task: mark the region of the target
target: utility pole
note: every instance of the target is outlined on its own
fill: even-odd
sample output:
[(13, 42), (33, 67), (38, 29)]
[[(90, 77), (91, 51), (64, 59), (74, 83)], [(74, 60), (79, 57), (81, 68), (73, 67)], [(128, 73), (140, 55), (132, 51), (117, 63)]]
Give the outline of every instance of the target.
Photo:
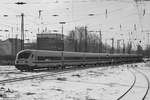
[(72, 36), (73, 44), (74, 52), (76, 52), (75, 41), (75, 33), (76, 32), (72, 31), (73, 32)]
[(39, 19), (40, 25), (38, 25), (38, 34), (40, 34), (41, 30), (40, 32), (41, 28), (40, 30), (41, 26), (41, 16), (42, 10), (40, 10), (38, 11), (39, 15), (38, 17)]
[[(25, 49), (24, 48), (24, 13), (21, 13), (21, 50)], [(28, 4), (25, 2), (15, 2), (15, 4), (20, 5)]]
[(148, 47), (150, 44), (150, 40), (149, 42), (150, 34), (150, 33), (147, 33), (148, 43)]
[(130, 55), (131, 51), (132, 45), (130, 34), (132, 34), (132, 32), (130, 33), (129, 31), (129, 36), (128, 49), (127, 51)]
[(24, 50), (24, 13), (21, 13), (21, 50)]
[(125, 47), (124, 38), (123, 41), (123, 53), (125, 53)]
[(99, 42), (99, 53), (102, 53), (102, 48), (103, 50), (102, 45), (102, 38), (101, 29), (99, 32), (100, 39), (99, 40), (100, 44)]
[(15, 39), (15, 56), (17, 54), (18, 50), (18, 40), (19, 42), (18, 38), (18, 34), (16, 34)]
[(62, 31), (61, 29), (62, 33), (61, 31), (62, 35), (62, 40), (63, 42), (62, 51), (64, 51), (64, 41), (65, 43), (64, 39), (64, 35), (63, 30), (64, 32), (64, 29), (63, 25), (67, 22), (60, 22), (58, 23), (62, 25)]
[(87, 26), (85, 26), (85, 50), (83, 51), (87, 52), (88, 51), (87, 48)]
[(78, 44), (77, 39), (78, 38), (75, 38), (76, 36), (76, 32), (77, 34), (76, 30), (77, 28), (75, 26), (75, 31), (74, 35), (75, 37), (74, 37), (74, 41), (75, 45), (74, 43), (75, 52), (79, 51), (78, 50), (78, 47), (77, 42)]
[(112, 49), (111, 53), (114, 53), (114, 38), (110, 39), (112, 40)]
[(105, 39), (105, 53), (107, 53), (107, 39)]
[(62, 43), (63, 41), (62, 49), (61, 58), (62, 56), (61, 60), (62, 58), (62, 66), (61, 64), (63, 70), (65, 68), (64, 63), (64, 52), (63, 54), (64, 50), (64, 36), (63, 29), (63, 25), (67, 22), (60, 22), (58, 23), (62, 25)]
[(122, 40), (117, 40), (117, 53), (120, 53), (120, 41)]

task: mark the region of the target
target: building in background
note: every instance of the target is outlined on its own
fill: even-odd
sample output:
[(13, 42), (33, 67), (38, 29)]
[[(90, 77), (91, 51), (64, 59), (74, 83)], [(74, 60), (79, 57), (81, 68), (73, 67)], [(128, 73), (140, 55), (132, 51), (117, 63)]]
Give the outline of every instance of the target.
[(27, 42), (29, 43), (24, 43), (24, 49), (36, 49), (37, 47), (37, 43), (33, 42)]
[(5, 65), (6, 63), (6, 65), (10, 64), (14, 64), (16, 54), (21, 50), (21, 40), (20, 39), (10, 38), (4, 41), (0, 41), (0, 63), (1, 65)]
[(10, 55), (11, 53), (12, 46), (10, 42), (7, 40), (3, 41), (0, 41), (0, 55), (2, 56), (6, 55)]
[(40, 50), (49, 50), (58, 51), (62, 51), (63, 49), (63, 42), (62, 35), (57, 33), (43, 33), (41, 34), (37, 34), (37, 49)]
[(0, 41), (0, 55), (5, 55), (3, 56), (7, 55), (10, 55), (15, 56), (21, 49), (21, 40), (19, 39), (14, 38), (10, 38), (4, 41)]

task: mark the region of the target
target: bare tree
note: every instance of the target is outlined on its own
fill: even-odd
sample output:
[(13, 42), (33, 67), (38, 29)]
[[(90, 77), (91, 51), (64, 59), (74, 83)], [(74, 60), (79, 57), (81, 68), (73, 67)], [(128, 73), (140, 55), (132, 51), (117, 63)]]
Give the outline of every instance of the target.
[[(86, 27), (82, 26), (80, 27), (76, 27), (75, 30), (71, 30), (69, 33), (69, 34), (66, 39), (68, 46), (66, 47), (71, 48), (73, 48), (69, 50), (73, 51), (78, 52), (99, 52), (100, 50), (100, 44), (102, 48), (105, 48), (105, 45), (102, 43), (100, 43), (100, 36), (98, 34), (94, 33), (92, 33), (88, 32), (88, 28), (85, 26)], [(104, 49), (101, 49), (101, 53), (103, 51), (104, 53)]]

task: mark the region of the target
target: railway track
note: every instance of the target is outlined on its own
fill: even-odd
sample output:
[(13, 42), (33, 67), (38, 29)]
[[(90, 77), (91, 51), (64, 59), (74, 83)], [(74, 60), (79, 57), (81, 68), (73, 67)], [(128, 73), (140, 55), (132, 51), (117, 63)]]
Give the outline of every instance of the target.
[(147, 89), (144, 96), (143, 96), (142, 100), (145, 100), (147, 95), (148, 95), (148, 93), (150, 89), (150, 81), (147, 75), (142, 72), (138, 70), (135, 71), (137, 71), (143, 75), (147, 81)]
[[(92, 67), (79, 67), (81, 68), (77, 67), (69, 68), (71, 67), (61, 70), (58, 69), (54, 70), (48, 70), (48, 71), (44, 70), (40, 70), (34, 71), (38, 73), (39, 72), (45, 72), (46, 71), (47, 73), (35, 75), (30, 75), (26, 74), (29, 76), (24, 76), (15, 78), (11, 78), (2, 80), (0, 80), (0, 84), (2, 84), (14, 82), (27, 80), (39, 78), (44, 77), (50, 76), (54, 76), (58, 74), (62, 74), (71, 72), (74, 71), (87, 69)], [(23, 73), (25, 72), (16, 71), (18, 72), (14, 71), (7, 71), (5, 72), (6, 71), (0, 73), (1, 74), (18, 74)]]
[[(148, 78), (143, 72), (139, 71), (140, 69), (139, 70), (134, 68), (128, 70), (132, 73), (133, 77), (133, 81), (131, 85), (126, 92), (125, 92), (118, 98), (116, 99), (119, 100), (147, 100), (145, 99), (149, 91), (150, 86), (149, 85), (150, 83)], [(65, 73), (69, 73), (73, 71), (82, 70), (84, 70), (84, 68), (80, 68), (82, 69), (76, 69), (78, 70), (72, 69), (65, 69), (60, 71), (58, 70), (51, 71), (47, 73), (35, 75), (26, 76), (15, 78), (8, 79), (2, 80), (0, 80), (0, 84), (4, 84), (9, 83), (21, 81), (33, 79), (43, 78), (44, 77), (51, 76), (60, 75)], [(135, 93), (137, 93), (140, 91), (145, 91), (143, 92), (144, 93), (140, 92), (141, 93), (143, 94), (141, 96), (139, 99), (133, 99), (136, 96), (134, 95), (139, 95)], [(145, 83), (143, 87), (143, 85), (141, 86), (140, 87), (139, 80), (140, 82), (139, 77), (142, 78), (143, 78), (143, 82)], [(133, 97), (133, 98), (129, 98), (132, 97)]]
[[(83, 68), (81, 67), (82, 68), (74, 67), (72, 68), (67, 68), (62, 70), (58, 70), (60, 69), (46, 71), (46, 73), (42, 74), (35, 75), (31, 75), (27, 74), (27, 76), (23, 76), (19, 77), (6, 79), (2, 80), (0, 80), (0, 84), (10, 83), (14, 82), (27, 80), (39, 78), (50, 76), (54, 76), (60, 74), (69, 73), (74, 71), (87, 69), (87, 68), (92, 68), (90, 67), (85, 68), (84, 66)], [(23, 72), (18, 71), (16, 72), (12, 71), (9, 71), (5, 72), (1, 72), (0, 74), (5, 74), (18, 73), (16, 74), (21, 73), (25, 73)], [(43, 72), (44, 71), (45, 73), (45, 70), (41, 71), (37, 70), (36, 72), (38, 73), (39, 72)]]
[(130, 71), (134, 77), (133, 83), (132, 84), (129, 89), (125, 92), (123, 92), (125, 93), (121, 95), (117, 100), (121, 100), (126, 94), (127, 96), (127, 94), (134, 86), (136, 82), (136, 75), (131, 71)]
[(48, 73), (35, 75), (25, 76), (21, 77), (13, 78), (2, 80), (0, 80), (0, 84), (4, 84), (9, 83), (21, 81), (33, 79), (41, 78), (49, 76), (54, 76), (60, 74), (68, 73), (72, 71), (68, 70), (65, 70), (63, 71), (55, 71)]
[[(127, 91), (123, 93), (117, 100), (145, 100), (146, 96), (147, 96), (150, 86), (149, 87), (150, 83), (150, 82), (147, 76), (142, 72), (136, 69), (133, 70), (135, 71), (131, 71), (130, 69), (130, 71), (134, 77), (134, 78), (133, 82), (129, 88), (130, 89), (125, 90)], [(145, 82), (144, 86), (140, 86), (140, 80), (139, 80), (142, 76), (143, 80), (142, 82), (144, 82), (145, 79), (146, 84)]]
[(6, 71), (4, 72), (0, 72), (0, 75), (7, 74), (19, 74), (23, 72), (17, 71)]

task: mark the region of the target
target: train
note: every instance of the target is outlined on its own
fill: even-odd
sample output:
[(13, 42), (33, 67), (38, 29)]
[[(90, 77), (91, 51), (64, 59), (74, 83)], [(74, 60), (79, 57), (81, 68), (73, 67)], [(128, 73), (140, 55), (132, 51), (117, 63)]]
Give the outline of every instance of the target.
[(25, 49), (27, 50), (23, 50), (17, 53), (15, 61), (15, 66), (18, 70), (25, 71), (31, 71), (41, 69), (63, 69), (67, 67), (78, 66), (86, 67), (88, 65), (100, 65), (115, 64), (130, 63), (139, 62), (143, 61), (143, 59), (142, 55), (132, 54), (119, 54), (101, 53), (96, 53), (74, 52), (58, 51), (40, 50), (35, 50)]

